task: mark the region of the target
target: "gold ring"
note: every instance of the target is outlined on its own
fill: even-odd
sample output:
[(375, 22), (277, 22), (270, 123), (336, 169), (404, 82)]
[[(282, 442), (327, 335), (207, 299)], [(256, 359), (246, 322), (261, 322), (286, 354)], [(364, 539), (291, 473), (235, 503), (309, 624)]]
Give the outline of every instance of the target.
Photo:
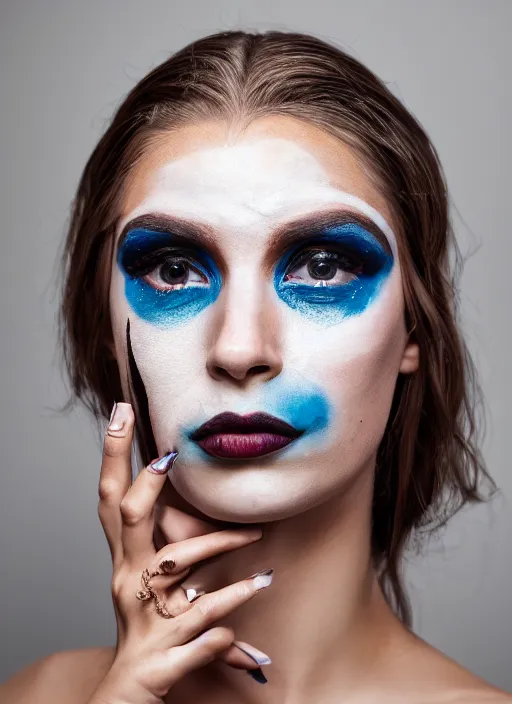
[(165, 619), (173, 618), (173, 615), (169, 613), (165, 605), (158, 596), (150, 583), (151, 578), (164, 574), (158, 570), (152, 573), (151, 574), (146, 568), (141, 575), (141, 579), (144, 589), (137, 591), (136, 596), (139, 601), (147, 601), (154, 600), (157, 613)]

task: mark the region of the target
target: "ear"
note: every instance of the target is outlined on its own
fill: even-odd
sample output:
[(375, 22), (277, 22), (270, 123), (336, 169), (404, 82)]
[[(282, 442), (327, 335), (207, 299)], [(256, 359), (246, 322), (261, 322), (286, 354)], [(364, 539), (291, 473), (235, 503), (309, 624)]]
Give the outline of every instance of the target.
[(418, 370), (419, 366), (419, 345), (414, 342), (408, 342), (404, 350), (399, 370), (401, 373), (408, 374), (412, 373)]

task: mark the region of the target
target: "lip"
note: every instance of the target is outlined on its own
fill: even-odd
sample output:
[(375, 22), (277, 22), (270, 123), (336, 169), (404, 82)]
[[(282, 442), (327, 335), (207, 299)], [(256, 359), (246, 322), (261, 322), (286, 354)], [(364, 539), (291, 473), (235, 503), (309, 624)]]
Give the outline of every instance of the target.
[(261, 412), (257, 412), (245, 415), (241, 415), (230, 412), (225, 412), (215, 416), (191, 433), (190, 439), (195, 442), (208, 454), (219, 458), (248, 459), (263, 456), (287, 446), (303, 433), (287, 423), (271, 415)]

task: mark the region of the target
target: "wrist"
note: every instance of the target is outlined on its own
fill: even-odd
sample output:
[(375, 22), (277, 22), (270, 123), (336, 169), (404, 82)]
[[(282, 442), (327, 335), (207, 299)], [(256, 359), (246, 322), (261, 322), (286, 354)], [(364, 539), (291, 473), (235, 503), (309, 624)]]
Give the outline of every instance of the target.
[(93, 695), (88, 704), (162, 704), (162, 699), (145, 690), (138, 684), (130, 681), (125, 677), (121, 679), (113, 676), (109, 673), (96, 690)]

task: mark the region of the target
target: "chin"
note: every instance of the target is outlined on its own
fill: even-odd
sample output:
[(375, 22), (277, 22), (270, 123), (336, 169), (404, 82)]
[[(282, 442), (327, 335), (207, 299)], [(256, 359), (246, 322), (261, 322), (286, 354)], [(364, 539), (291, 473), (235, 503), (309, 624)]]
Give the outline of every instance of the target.
[(196, 466), (193, 481), (182, 464), (179, 471), (176, 465), (170, 480), (177, 492), (191, 505), (207, 517), (219, 521), (250, 524), (283, 520), (302, 514), (328, 500), (340, 492), (340, 484), (322, 486), (318, 483), (312, 483), (310, 474), (295, 476), (295, 481), (291, 480), (289, 469), (282, 472), (274, 470), (266, 471), (261, 467), (252, 471), (236, 470), (229, 472), (224, 469), (214, 472), (208, 468), (203, 474)]

